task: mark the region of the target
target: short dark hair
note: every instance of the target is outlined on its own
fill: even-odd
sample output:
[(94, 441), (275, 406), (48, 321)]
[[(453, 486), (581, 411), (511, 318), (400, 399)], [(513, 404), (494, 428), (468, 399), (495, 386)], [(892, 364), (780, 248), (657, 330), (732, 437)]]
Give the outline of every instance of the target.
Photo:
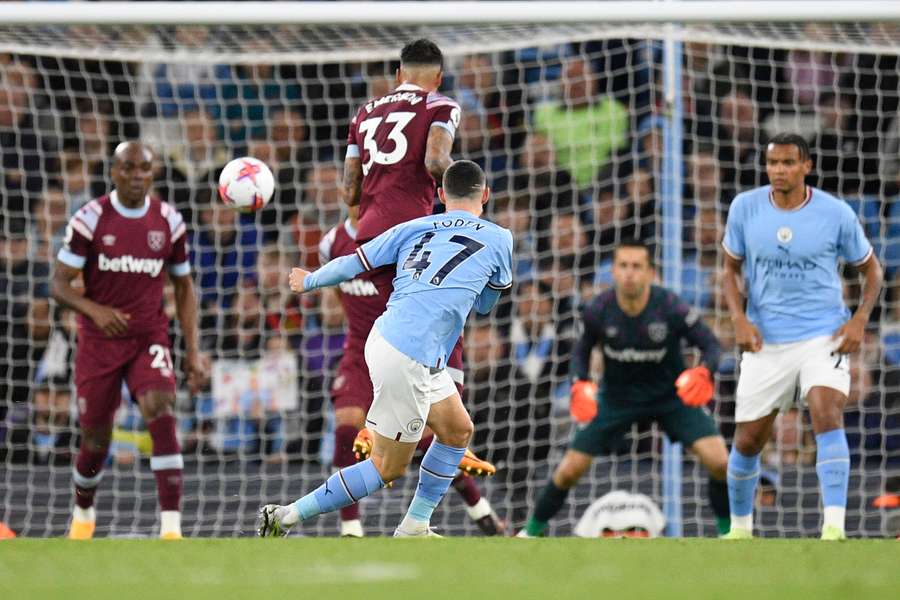
[(467, 198), (485, 187), (486, 179), (484, 171), (474, 162), (467, 160), (459, 160), (454, 162), (448, 167), (443, 176), (443, 189), (447, 197), (452, 198)]
[(442, 67), (443, 63), (443, 56), (441, 50), (435, 43), (428, 39), (424, 38), (420, 38), (406, 44), (400, 52), (401, 65), (425, 65)]
[(649, 264), (651, 267), (655, 267), (654, 255), (649, 245), (641, 239), (632, 237), (625, 237), (616, 246), (614, 252), (624, 248), (636, 248), (645, 250), (647, 255)]
[(792, 145), (797, 147), (802, 162), (810, 159), (810, 149), (807, 140), (799, 134), (786, 132), (782, 132), (776, 134), (768, 140), (768, 145)]

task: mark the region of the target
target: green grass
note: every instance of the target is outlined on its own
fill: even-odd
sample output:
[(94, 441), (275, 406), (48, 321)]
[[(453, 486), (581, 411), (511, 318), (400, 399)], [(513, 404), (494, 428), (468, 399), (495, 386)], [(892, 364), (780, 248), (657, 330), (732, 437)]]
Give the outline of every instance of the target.
[(471, 600), (486, 598), (690, 598), (757, 599), (896, 598), (900, 587), (900, 540), (883, 540), (824, 543), (817, 540), (755, 540), (741, 543), (710, 540), (455, 539), (397, 540), (382, 538), (359, 540), (298, 538), (285, 540), (223, 539), (164, 542), (156, 540), (99, 540), (75, 543), (64, 540), (14, 540), (0, 543), (0, 598), (14, 600), (53, 598), (102, 600), (241, 598), (337, 599), (368, 600), (409, 598)]

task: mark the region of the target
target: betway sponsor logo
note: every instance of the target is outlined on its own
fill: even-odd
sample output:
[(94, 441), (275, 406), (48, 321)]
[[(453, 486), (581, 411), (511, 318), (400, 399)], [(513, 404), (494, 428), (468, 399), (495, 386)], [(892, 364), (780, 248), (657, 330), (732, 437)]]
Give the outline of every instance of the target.
[(639, 350), (632, 348), (627, 348), (620, 350), (613, 349), (608, 346), (603, 346), (603, 353), (612, 359), (622, 362), (653, 362), (658, 363), (662, 361), (667, 352), (666, 348), (658, 350)]
[(351, 296), (378, 296), (378, 291), (375, 285), (370, 281), (355, 279), (342, 282), (338, 285), (341, 292)]
[(130, 255), (125, 255), (115, 258), (110, 258), (101, 253), (98, 258), (98, 267), (100, 271), (131, 273), (143, 273), (155, 278), (160, 274), (164, 265), (164, 259), (136, 258)]

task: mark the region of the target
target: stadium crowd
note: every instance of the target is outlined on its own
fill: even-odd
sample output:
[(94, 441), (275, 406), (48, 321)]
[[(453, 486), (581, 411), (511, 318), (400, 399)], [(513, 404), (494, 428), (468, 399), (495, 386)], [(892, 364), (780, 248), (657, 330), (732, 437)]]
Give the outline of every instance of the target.
[[(0, 454), (9, 460), (65, 463), (75, 447), (72, 404), (73, 315), (49, 301), (48, 280), (68, 217), (89, 199), (108, 192), (110, 151), (122, 140), (141, 138), (157, 150), (155, 193), (179, 208), (189, 225), (191, 260), (199, 293), (202, 348), (223, 366), (274, 356), (296, 356), (297, 389), (287, 411), (261, 396), (228, 413), (210, 390), (179, 405), (186, 455), (211, 460), (233, 452), (269, 460), (319, 460), (327, 435), (330, 387), (343, 342), (343, 315), (327, 294), (300, 298), (286, 289), (289, 265), (318, 266), (318, 241), (345, 217), (340, 191), (344, 140), (350, 119), (360, 102), (392, 90), (394, 64), (253, 64), (129, 63), (44, 56), (0, 55), (0, 215)], [(447, 63), (444, 91), (463, 106), (453, 156), (474, 160), (487, 171), (494, 192), (488, 215), (515, 233), (515, 286), (491, 319), (472, 319), (466, 332), (466, 400), (476, 424), (475, 451), (506, 468), (508, 482), (525, 481), (559, 440), (553, 428), (566, 422), (569, 358), (580, 303), (610, 284), (610, 255), (617, 240), (630, 236), (660, 242), (664, 110), (659, 46), (638, 39), (605, 41), (455, 57)], [(853, 389), (845, 418), (852, 452), (877, 468), (900, 468), (900, 69), (897, 56), (778, 50), (689, 43), (683, 66), (684, 136), (681, 295), (702, 313), (725, 349), (713, 411), (727, 440), (733, 427), (734, 337), (718, 282), (725, 214), (736, 192), (766, 183), (760, 156), (769, 135), (788, 128), (802, 131), (815, 151), (809, 183), (846, 199), (857, 212), (887, 271), (888, 289), (872, 320), (864, 349), (852, 361)], [(219, 169), (234, 156), (253, 155), (270, 165), (278, 183), (271, 204), (257, 214), (240, 215), (222, 206), (215, 195)], [(767, 462), (774, 467), (811, 461), (810, 427), (800, 412), (782, 414)], [(176, 27), (165, 42), (204, 44), (205, 28)], [(653, 451), (659, 440), (642, 435), (638, 452)], [(247, 51), (265, 51), (265, 43), (255, 39)]]

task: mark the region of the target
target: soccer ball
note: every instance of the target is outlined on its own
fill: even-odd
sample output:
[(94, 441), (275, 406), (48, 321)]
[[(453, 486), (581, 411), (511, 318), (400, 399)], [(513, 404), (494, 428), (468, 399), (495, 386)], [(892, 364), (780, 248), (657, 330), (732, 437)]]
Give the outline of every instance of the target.
[(230, 161), (224, 168), (219, 178), (219, 195), (223, 202), (228, 206), (236, 210), (244, 212), (256, 211), (264, 207), (271, 199), (274, 189), (274, 176), (266, 164), (259, 160), (251, 157), (242, 157)]

